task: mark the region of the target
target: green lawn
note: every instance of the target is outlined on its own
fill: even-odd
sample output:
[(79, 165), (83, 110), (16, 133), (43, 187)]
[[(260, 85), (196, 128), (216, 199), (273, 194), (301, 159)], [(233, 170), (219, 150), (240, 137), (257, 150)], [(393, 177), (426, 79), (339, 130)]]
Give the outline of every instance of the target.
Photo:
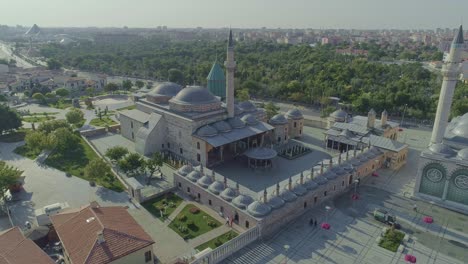
[[(168, 226), (172, 229), (184, 239), (192, 239), (196, 237), (212, 230), (218, 227), (222, 224), (201, 210), (197, 207), (193, 205), (188, 205), (184, 207), (184, 208)], [(200, 212), (196, 213), (190, 212), (190, 208), (198, 208)]]
[(90, 125), (91, 125), (99, 127), (111, 126), (117, 124), (117, 122), (113, 120), (108, 117), (102, 117), (102, 119), (96, 118), (91, 120)]
[(14, 152), (15, 153), (33, 160), (41, 153), (41, 150), (34, 150), (30, 149), (26, 144), (21, 146), (20, 146), (15, 149)]
[(230, 231), (215, 238), (196, 247), (197, 250), (201, 251), (209, 247), (212, 249), (214, 249), (220, 246), (230, 240), (238, 236), (238, 232), (237, 234), (236, 232), (231, 230), (232, 231)]
[(168, 193), (164, 195), (163, 196), (152, 199), (148, 201), (146, 201), (141, 205), (145, 208), (152, 214), (159, 219), (161, 219), (161, 215), (160, 210), (162, 209), (164, 218), (168, 217), (181, 203), (183, 199), (176, 195), (172, 193)]
[(389, 229), (385, 234), (379, 244), (379, 246), (384, 248), (393, 252), (396, 252), (404, 237), (404, 233), (400, 232), (396, 230)]
[(64, 109), (68, 108), (72, 106), (71, 99), (67, 99), (69, 100), (59, 100), (55, 103), (49, 103), (48, 106), (59, 109)]
[(132, 105), (130, 106), (119, 108), (118, 107), (117, 111), (127, 110), (131, 110), (136, 109), (136, 105)]
[(35, 115), (33, 116), (24, 116), (22, 117), (22, 121), (32, 123), (38, 123), (55, 119), (57, 117), (53, 116), (49, 116), (51, 115), (45, 116), (41, 116)]
[(0, 135), (0, 142), (9, 143), (17, 142), (22, 141), (24, 140), (26, 133), (26, 129), (22, 129), (6, 134)]
[[(86, 180), (91, 180), (87, 179), (84, 173), (84, 169), (89, 162), (90, 161), (98, 157), (97, 155), (85, 141), (81, 137), (79, 146), (75, 149), (70, 151), (63, 155), (58, 153), (53, 153), (46, 159), (45, 164), (55, 168)], [(109, 189), (120, 192), (124, 190), (125, 188), (119, 180), (109, 171), (109, 175), (103, 175), (102, 178), (95, 179), (94, 181), (98, 184)]]

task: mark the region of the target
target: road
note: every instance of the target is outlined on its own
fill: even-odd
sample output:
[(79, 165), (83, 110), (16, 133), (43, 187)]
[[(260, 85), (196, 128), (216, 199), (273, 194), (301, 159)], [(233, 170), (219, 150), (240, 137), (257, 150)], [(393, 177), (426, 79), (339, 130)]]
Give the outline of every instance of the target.
[(6, 59), (8, 60), (12, 59), (16, 60), (16, 63), (17, 67), (26, 68), (30, 68), (35, 67), (35, 66), (21, 58), (13, 54), (13, 52), (11, 46), (2, 42), (0, 42), (0, 58)]

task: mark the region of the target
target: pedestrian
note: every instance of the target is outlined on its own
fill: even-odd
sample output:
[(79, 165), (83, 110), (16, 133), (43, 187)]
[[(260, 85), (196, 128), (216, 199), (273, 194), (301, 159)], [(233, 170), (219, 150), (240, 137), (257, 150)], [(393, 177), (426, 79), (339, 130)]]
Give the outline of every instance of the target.
[(414, 204), (413, 207), (413, 209), (416, 213), (417, 211), (417, 204)]
[(317, 226), (317, 220), (315, 218), (314, 225), (316, 228)]
[(226, 217), (226, 225), (229, 225), (229, 217)]
[(312, 217), (309, 222), (309, 225), (313, 226), (314, 225), (314, 221)]

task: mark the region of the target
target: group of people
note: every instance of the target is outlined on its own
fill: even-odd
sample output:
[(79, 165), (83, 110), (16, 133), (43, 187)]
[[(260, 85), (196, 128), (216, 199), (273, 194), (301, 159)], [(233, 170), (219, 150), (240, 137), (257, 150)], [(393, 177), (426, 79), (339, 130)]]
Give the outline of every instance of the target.
[(309, 225), (316, 227), (317, 227), (317, 220), (313, 218), (311, 218), (309, 222)]

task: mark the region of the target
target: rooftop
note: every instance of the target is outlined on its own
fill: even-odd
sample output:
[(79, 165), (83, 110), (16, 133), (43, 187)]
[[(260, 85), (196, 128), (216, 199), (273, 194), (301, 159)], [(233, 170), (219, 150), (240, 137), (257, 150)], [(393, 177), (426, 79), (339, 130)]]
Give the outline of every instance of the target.
[(9, 229), (0, 234), (0, 264), (22, 264), (26, 263), (45, 264), (52, 264), (54, 263), (50, 257), (35, 244), (32, 240), (26, 238), (17, 226), (13, 228)]
[(150, 115), (142, 111), (135, 109), (131, 109), (133, 110), (124, 110), (119, 112), (120, 114), (126, 116), (139, 122), (144, 123), (148, 122)]

